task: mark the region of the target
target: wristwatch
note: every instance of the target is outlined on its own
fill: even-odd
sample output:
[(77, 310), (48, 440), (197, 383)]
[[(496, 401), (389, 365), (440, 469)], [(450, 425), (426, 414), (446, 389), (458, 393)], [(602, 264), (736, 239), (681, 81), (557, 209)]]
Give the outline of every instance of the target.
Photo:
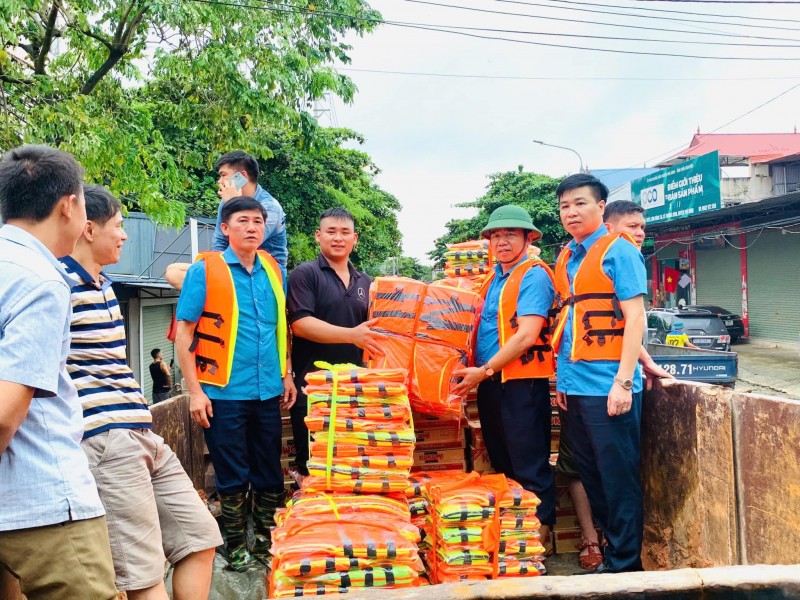
[(485, 375), (487, 378), (493, 376), (495, 372), (493, 368), (491, 368), (488, 362), (483, 365), (483, 369), (485, 370)]
[(633, 386), (633, 380), (629, 378), (623, 379), (618, 377), (614, 377), (614, 382), (620, 385), (623, 389), (627, 390), (631, 390)]

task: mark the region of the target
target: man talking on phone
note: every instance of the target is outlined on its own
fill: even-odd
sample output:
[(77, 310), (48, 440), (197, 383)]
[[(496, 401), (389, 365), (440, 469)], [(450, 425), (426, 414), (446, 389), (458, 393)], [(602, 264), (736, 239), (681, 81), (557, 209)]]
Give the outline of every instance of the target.
[[(241, 150), (236, 150), (223, 154), (216, 162), (214, 167), (218, 174), (217, 184), (218, 188), (217, 194), (222, 200), (219, 205), (216, 225), (212, 240), (212, 250), (222, 252), (228, 248), (228, 239), (222, 232), (222, 210), (225, 203), (232, 198), (241, 196), (254, 198), (263, 206), (267, 214), (264, 230), (264, 238), (259, 248), (266, 251), (276, 260), (283, 270), (285, 275), (288, 257), (286, 227), (286, 217), (282, 207), (275, 198), (258, 183), (259, 167), (257, 160), (251, 155)], [(165, 277), (172, 286), (180, 290), (189, 267), (189, 263), (175, 263), (168, 266)]]

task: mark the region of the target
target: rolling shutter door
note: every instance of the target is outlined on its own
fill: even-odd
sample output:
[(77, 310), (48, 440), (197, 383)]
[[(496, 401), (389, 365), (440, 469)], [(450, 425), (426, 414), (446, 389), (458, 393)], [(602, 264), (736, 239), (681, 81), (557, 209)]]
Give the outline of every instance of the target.
[(153, 384), (148, 365), (153, 361), (150, 355), (151, 349), (158, 348), (162, 349), (163, 359), (168, 366), (174, 355), (174, 345), (165, 337), (172, 320), (175, 304), (143, 306), (141, 310), (142, 316), (141, 321), (143, 345), (142, 350), (142, 379), (141, 384), (145, 397), (152, 403), (152, 390)]
[(800, 271), (797, 264), (800, 259), (800, 234), (781, 234), (780, 230), (764, 230), (761, 234), (757, 231), (747, 235), (748, 283), (748, 300), (750, 337), (780, 341), (798, 342), (800, 337)]
[[(741, 313), (741, 274), (740, 251), (726, 244), (725, 249), (697, 250), (696, 255), (696, 292), (698, 305), (714, 305), (719, 306), (737, 314)], [(738, 244), (738, 236), (733, 236), (732, 242)]]

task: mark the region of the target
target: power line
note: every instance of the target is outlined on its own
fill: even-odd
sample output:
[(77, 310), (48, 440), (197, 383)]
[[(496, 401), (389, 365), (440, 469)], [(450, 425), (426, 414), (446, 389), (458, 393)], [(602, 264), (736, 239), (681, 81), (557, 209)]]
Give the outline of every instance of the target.
[(642, 19), (652, 19), (672, 21), (683, 23), (699, 23), (705, 25), (719, 25), (741, 27), (793, 31), (800, 31), (798, 28), (776, 26), (774, 25), (756, 25), (745, 23), (731, 23), (712, 21), (699, 21), (692, 19), (658, 16), (612, 11), (607, 10), (603, 11), (586, 8), (579, 8), (568, 6), (555, 6), (551, 4), (545, 4), (523, 0), (493, 0), (499, 2), (529, 6), (591, 13), (630, 17)]
[(547, 0), (550, 2), (609, 8), (618, 8), (622, 9), (674, 14), (696, 16), (707, 16), (734, 19), (742, 19), (756, 21), (785, 22), (800, 23), (800, 20), (780, 18), (759, 17), (740, 15), (729, 15), (718, 13), (700, 13), (687, 11), (630, 6), (607, 4), (601, 4), (589, 2), (582, 2), (575, 0)]
[[(382, 20), (341, 13), (282, 7), (235, 3), (222, 0), (190, 0), (190, 1), (208, 4), (286, 13), (349, 19), (405, 28), (449, 34), (472, 38), (546, 47), (589, 51), (629, 55), (735, 61), (799, 61), (800, 57), (753, 57), (731, 56), (716, 56), (658, 52), (639, 51), (581, 46), (545, 42), (476, 34), (453, 29), (458, 26), (436, 25), (429, 25)], [(406, 1), (439, 6), (453, 6), (422, 0), (406, 0)]]
[[(751, 114), (787, 94), (800, 87), (800, 83), (798, 83), (783, 91), (755, 107), (743, 113), (731, 120), (706, 133), (712, 134)], [(671, 154), (685, 148), (685, 144), (683, 144), (645, 160), (643, 164), (646, 164)], [(609, 172), (606, 175), (614, 174), (630, 168), (636, 168), (642, 161), (638, 161), (631, 166)]]
[[(800, 61), (800, 57), (753, 57), (717, 56), (659, 52), (639, 51), (560, 44), (494, 36), (481, 35), (443, 28), (412, 25), (405, 25), (386, 21), (384, 24), (456, 35), (478, 39), (502, 41), (521, 44), (557, 48), (641, 56), (650, 56), (712, 60), (737, 61), (755, 61), (759, 62), (770, 61)], [(408, 0), (406, 1), (422, 2), (422, 0)]]
[(639, 2), (662, 2), (685, 3), (696, 3), (700, 4), (704, 3), (717, 4), (732, 4), (755, 5), (796, 5), (800, 4), (800, 1), (796, 0), (633, 0)]
[(418, 76), (473, 79), (508, 80), (555, 81), (630, 81), (634, 82), (645, 81), (717, 81), (724, 82), (794, 80), (800, 79), (796, 76), (774, 77), (730, 77), (726, 78), (702, 77), (693, 78), (677, 77), (575, 77), (527, 76), (499, 75), (473, 74), (445, 73), (404, 71), (373, 69), (365, 69), (346, 67), (337, 67), (338, 71), (411, 76)]
[(407, 2), (425, 4), (441, 7), (490, 14), (537, 19), (543, 20), (593, 25), (616, 27), (620, 28), (685, 34), (732, 38), (758, 39), (776, 41), (787, 41), (798, 42), (797, 38), (790, 38), (748, 35), (718, 32), (703, 32), (680, 29), (673, 29), (616, 23), (612, 23), (571, 18), (528, 14), (472, 7), (419, 0), (403, 0)]

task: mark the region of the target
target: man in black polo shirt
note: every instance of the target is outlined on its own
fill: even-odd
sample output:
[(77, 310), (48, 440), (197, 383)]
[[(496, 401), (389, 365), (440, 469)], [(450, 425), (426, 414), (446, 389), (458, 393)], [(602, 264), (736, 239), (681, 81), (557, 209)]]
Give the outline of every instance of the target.
[(308, 473), (306, 465), (309, 456), (308, 431), (304, 421), (307, 411), (307, 398), (301, 390), (308, 372), (316, 370), (315, 361), (361, 364), (364, 350), (371, 355), (382, 355), (381, 342), (383, 335), (370, 329), (374, 321), (367, 321), (370, 277), (350, 264), (349, 258), (358, 238), (354, 225), (354, 217), (344, 208), (329, 208), (322, 213), (315, 237), (321, 249), (317, 259), (300, 264), (291, 274), (288, 283), (287, 309), (293, 335), (292, 350), (292, 364), (296, 370), (295, 381), (298, 391), (297, 401), (291, 410), (293, 435), (297, 453), (296, 462), (300, 480)]

